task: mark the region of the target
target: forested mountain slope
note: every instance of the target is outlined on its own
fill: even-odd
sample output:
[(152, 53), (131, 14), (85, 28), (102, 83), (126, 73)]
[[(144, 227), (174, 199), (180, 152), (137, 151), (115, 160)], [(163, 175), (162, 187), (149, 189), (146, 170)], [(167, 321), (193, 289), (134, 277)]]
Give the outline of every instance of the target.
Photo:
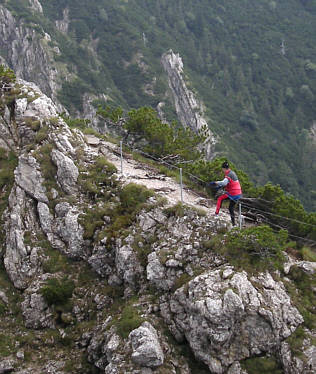
[[(46, 38), (46, 47), (59, 78), (58, 97), (62, 104), (73, 113), (83, 112), (87, 93), (96, 97), (95, 105), (102, 104), (105, 100), (113, 106), (120, 105), (127, 109), (147, 105), (155, 107), (162, 102), (166, 103), (164, 109), (166, 118), (171, 119), (176, 116), (167, 82), (167, 77), (160, 62), (162, 54), (171, 49), (183, 58), (186, 82), (203, 103), (208, 123), (212, 131), (219, 139), (215, 150), (224, 154), (251, 175), (255, 183), (261, 184), (271, 180), (301, 199), (308, 210), (315, 210), (316, 156), (315, 134), (316, 108), (316, 1), (308, 0), (244, 0), (240, 1), (190, 0), (158, 1), (138, 0), (93, 0), (89, 1), (49, 0), (1, 0), (0, 4), (10, 10), (15, 17), (34, 30), (38, 38)], [(1, 44), (0, 54), (10, 62), (6, 47)]]

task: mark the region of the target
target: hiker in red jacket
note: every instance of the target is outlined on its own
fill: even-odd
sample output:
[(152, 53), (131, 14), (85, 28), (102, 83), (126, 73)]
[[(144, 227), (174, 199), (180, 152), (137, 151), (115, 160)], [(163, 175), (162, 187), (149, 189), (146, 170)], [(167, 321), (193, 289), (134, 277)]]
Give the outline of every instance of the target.
[(240, 184), (237, 176), (235, 172), (230, 169), (227, 160), (222, 165), (223, 172), (225, 173), (225, 178), (221, 181), (211, 182), (211, 185), (215, 186), (219, 188), (221, 187), (225, 187), (226, 193), (220, 196), (217, 200), (215, 215), (218, 215), (220, 210), (221, 206), (223, 200), (228, 198), (230, 199), (229, 210), (231, 218), (232, 225), (235, 226), (235, 215), (234, 210), (236, 203), (242, 196), (242, 192)]

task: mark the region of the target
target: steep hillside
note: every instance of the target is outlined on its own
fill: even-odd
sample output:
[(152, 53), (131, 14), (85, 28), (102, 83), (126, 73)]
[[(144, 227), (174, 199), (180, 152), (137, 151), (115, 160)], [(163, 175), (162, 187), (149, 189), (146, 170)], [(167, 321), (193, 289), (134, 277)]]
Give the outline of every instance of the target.
[(267, 225), (233, 230), (225, 215), (216, 220), (208, 209), (202, 207), (191, 190), (185, 196), (193, 206), (174, 205), (176, 184), (149, 165), (132, 159), (132, 155), (124, 154), (124, 177), (112, 162), (119, 164), (116, 147), (104, 137), (85, 136), (79, 129), (70, 129), (58, 114), (53, 102), (34, 85), (20, 80), (15, 83), (13, 73), (3, 68), (0, 100), (0, 206), (1, 212), (0, 331), (0, 371), (22, 374), (65, 373), (196, 374), (208, 373), (225, 374), (254, 374), (259, 372), (273, 374), (310, 374), (315, 371), (316, 302), (315, 289), (316, 262), (313, 252), (295, 247), (283, 229), (276, 234)]
[[(175, 53), (180, 53), (184, 63), (185, 80), (196, 96), (204, 105), (204, 114), (213, 133), (219, 138), (215, 151), (222, 152), (248, 172), (255, 183), (261, 184), (271, 180), (301, 199), (308, 210), (315, 210), (315, 139), (312, 135), (315, 127), (315, 86), (316, 80), (315, 23), (315, 1), (291, 0), (270, 1), (246, 0), (238, 2), (227, 0), (221, 2), (205, 0), (148, 1), (144, 0), (114, 1), (90, 1), (88, 7), (85, 1), (49, 0), (36, 1), (20, 0), (2, 0), (1, 4), (10, 10), (15, 19), (34, 31), (34, 37), (26, 36), (24, 44), (38, 38), (45, 40), (45, 50), (49, 56), (50, 71), (57, 75), (56, 94), (63, 105), (73, 113), (90, 113), (93, 106), (106, 102), (111, 105), (120, 105), (127, 109), (147, 105), (162, 108), (167, 119), (175, 118), (174, 98), (168, 88), (168, 80), (161, 63), (161, 56), (171, 48)], [(14, 69), (14, 60), (10, 56), (10, 50), (14, 44), (1, 45), (1, 52)]]

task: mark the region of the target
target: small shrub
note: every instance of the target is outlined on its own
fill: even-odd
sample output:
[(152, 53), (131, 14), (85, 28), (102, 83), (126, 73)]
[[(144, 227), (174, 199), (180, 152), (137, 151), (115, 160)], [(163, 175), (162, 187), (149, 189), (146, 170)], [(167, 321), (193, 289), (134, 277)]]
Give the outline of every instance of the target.
[(13, 351), (14, 350), (14, 346), (12, 338), (6, 334), (0, 334), (0, 356), (1, 358), (9, 356)]
[(93, 164), (86, 172), (81, 172), (79, 178), (79, 182), (83, 189), (86, 193), (91, 194), (97, 197), (103, 197), (102, 188), (106, 187), (114, 190), (117, 186), (117, 182), (113, 175), (117, 170), (115, 166), (108, 161), (104, 157), (100, 157), (95, 160), (94, 166)]
[(70, 280), (64, 278), (60, 280), (55, 278), (47, 280), (46, 285), (42, 287), (40, 291), (48, 305), (63, 305), (67, 303), (72, 296), (74, 288), (74, 283)]
[(169, 207), (165, 209), (164, 208), (164, 213), (166, 214), (168, 218), (173, 217), (183, 217), (185, 214), (185, 208), (183, 204), (179, 203), (176, 204), (176, 205)]
[(69, 271), (69, 263), (67, 257), (57, 250), (51, 249), (45, 250), (45, 254), (49, 256), (49, 258), (42, 264), (43, 270), (46, 273), (52, 273), (50, 274), (56, 273), (61, 271), (65, 273)]
[(153, 196), (153, 191), (149, 190), (144, 186), (131, 183), (124, 187), (120, 193), (120, 198), (122, 210), (129, 213), (139, 210), (149, 197)]

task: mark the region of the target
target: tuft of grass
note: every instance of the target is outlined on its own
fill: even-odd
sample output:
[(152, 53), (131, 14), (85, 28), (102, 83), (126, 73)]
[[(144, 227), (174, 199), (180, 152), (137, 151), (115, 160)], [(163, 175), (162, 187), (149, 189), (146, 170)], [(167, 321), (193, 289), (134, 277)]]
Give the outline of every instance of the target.
[(43, 126), (37, 133), (35, 137), (35, 140), (37, 144), (39, 144), (43, 142), (43, 141), (48, 139), (49, 129), (49, 127), (47, 126)]
[(53, 274), (58, 272), (69, 273), (70, 269), (69, 259), (63, 254), (57, 250), (51, 249), (53, 248), (49, 248), (45, 250), (45, 254), (48, 255), (48, 259), (42, 264), (43, 271), (46, 273), (50, 273)]
[(127, 338), (130, 332), (135, 329), (139, 327), (145, 320), (141, 317), (140, 318), (139, 311), (132, 305), (126, 305), (123, 310), (121, 314), (119, 319), (117, 320), (115, 324), (117, 329), (118, 334), (123, 338)]
[(88, 170), (83, 170), (80, 174), (78, 181), (82, 188), (88, 195), (92, 195), (94, 197), (104, 197), (103, 189), (115, 190), (119, 186), (116, 178), (112, 175), (118, 171), (115, 166), (108, 161), (104, 157), (100, 157), (95, 160), (94, 166), (93, 164)]
[(154, 192), (148, 189), (144, 186), (131, 183), (124, 187), (121, 191), (119, 195), (121, 203), (121, 209), (125, 212), (130, 213), (136, 210), (139, 211), (148, 198), (154, 195)]
[(183, 204), (179, 203), (176, 204), (176, 205), (169, 207), (165, 209), (164, 208), (164, 213), (166, 214), (168, 218), (173, 217), (183, 217), (185, 214), (185, 207)]
[(303, 247), (301, 250), (301, 255), (302, 253), (303, 260), (307, 261), (316, 262), (316, 252), (311, 249), (312, 248), (307, 247)]
[(283, 374), (283, 371), (280, 363), (275, 357), (271, 356), (269, 357), (260, 357), (250, 358), (243, 361), (241, 363), (242, 368), (247, 371), (248, 374), (258, 374), (256, 373), (265, 374)]
[(174, 291), (181, 287), (190, 281), (192, 278), (189, 274), (185, 273), (183, 273), (177, 278), (174, 285), (172, 289)]

